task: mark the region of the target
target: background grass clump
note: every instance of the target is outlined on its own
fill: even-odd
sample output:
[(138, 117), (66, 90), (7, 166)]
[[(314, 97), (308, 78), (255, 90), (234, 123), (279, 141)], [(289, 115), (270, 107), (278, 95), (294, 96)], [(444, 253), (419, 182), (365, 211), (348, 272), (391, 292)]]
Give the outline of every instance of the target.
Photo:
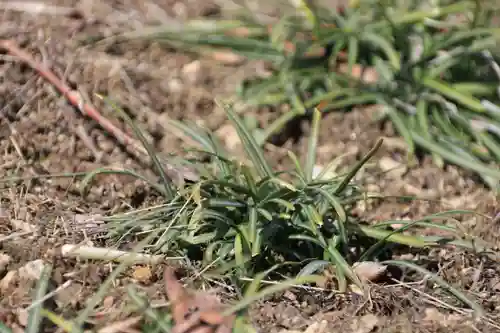
[(313, 108), (318, 106), (322, 112), (349, 109), (353, 107), (371, 104), (378, 104), (378, 119), (391, 122), (397, 131), (406, 140), (410, 162), (419, 149), (431, 155), (439, 168), (450, 162), (475, 173), (491, 188), (498, 189), (500, 177), (500, 115), (498, 88), (500, 77), (497, 42), (500, 31), (494, 24), (497, 5), (488, 1), (377, 1), (366, 0), (353, 2), (347, 7), (328, 7), (316, 5), (309, 1), (297, 1), (293, 9), (286, 11), (273, 21), (254, 14), (241, 7), (232, 20), (211, 20), (190, 22), (183, 28), (158, 27), (154, 32), (136, 31), (134, 37), (150, 38), (187, 50), (204, 53), (208, 50), (229, 51), (252, 60), (265, 60), (273, 71), (268, 77), (245, 80), (237, 90), (240, 100), (248, 105), (265, 106), (289, 105), (290, 109), (267, 127), (259, 137), (259, 145), (297, 116), (310, 115)]

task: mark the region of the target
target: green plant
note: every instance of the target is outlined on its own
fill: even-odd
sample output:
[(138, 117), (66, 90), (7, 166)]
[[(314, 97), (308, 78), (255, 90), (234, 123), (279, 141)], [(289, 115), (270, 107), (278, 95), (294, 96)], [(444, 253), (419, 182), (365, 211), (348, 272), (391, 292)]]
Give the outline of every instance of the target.
[[(357, 6), (339, 9), (313, 7), (303, 0), (293, 13), (288, 12), (271, 25), (264, 24), (249, 12), (234, 20), (193, 21), (180, 28), (158, 27), (154, 32), (138, 31), (126, 37), (150, 38), (192, 51), (206, 53), (207, 49), (227, 50), (250, 59), (266, 60), (274, 70), (270, 77), (247, 80), (238, 88), (239, 96), (247, 105), (272, 105), (289, 104), (292, 108), (267, 127), (260, 137), (259, 144), (293, 118), (310, 112), (317, 105), (324, 112), (368, 104), (379, 104), (380, 120), (389, 120), (406, 142), (410, 158), (418, 148), (429, 152), (438, 166), (443, 167), (445, 162), (455, 164), (475, 172), (491, 188), (498, 189), (500, 177), (500, 117), (497, 87), (500, 80), (496, 44), (500, 31), (490, 23), (495, 14), (495, 6), (483, 1), (434, 1), (424, 5), (417, 1), (378, 1), (367, 0), (357, 2)], [(354, 75), (353, 69), (376, 73), (377, 80), (368, 82), (358, 75)], [(347, 70), (341, 73), (337, 70), (340, 62), (345, 62)]]
[(397, 223), (393, 221), (372, 225), (363, 224), (351, 215), (351, 208), (358, 201), (368, 199), (368, 195), (352, 182), (359, 169), (368, 161), (382, 143), (378, 141), (372, 150), (346, 173), (327, 179), (323, 179), (335, 161), (325, 168), (317, 177), (313, 177), (321, 112), (314, 112), (307, 156), (303, 164), (293, 153), (288, 152), (295, 169), (287, 171), (274, 171), (266, 159), (263, 152), (241, 118), (227, 105), (223, 105), (224, 110), (236, 129), (249, 159), (248, 163), (231, 159), (214, 134), (198, 126), (172, 121), (175, 126), (201, 147), (197, 152), (211, 156), (211, 163), (196, 164), (202, 180), (178, 189), (174, 198), (161, 205), (105, 218), (111, 229), (111, 235), (119, 242), (125, 241), (129, 235), (147, 235), (154, 232), (156, 236), (146, 249), (153, 252), (186, 257), (190, 260), (199, 262), (204, 275), (221, 278), (234, 278), (252, 277), (273, 267), (267, 274), (278, 276), (305, 276), (316, 273), (326, 263), (335, 270), (340, 290), (346, 290), (348, 283), (353, 283), (363, 289), (363, 285), (351, 265), (361, 260), (378, 260), (389, 257), (383, 253), (390, 244), (424, 248), (446, 244), (475, 249), (474, 241), (461, 240), (459, 236), (441, 237), (420, 237), (406, 233), (409, 229), (423, 225), (427, 227), (444, 229), (459, 234), (452, 226), (444, 226), (434, 221), (459, 213), (471, 213), (462, 211), (445, 212), (407, 223), (398, 230), (387, 229), (387, 225)]

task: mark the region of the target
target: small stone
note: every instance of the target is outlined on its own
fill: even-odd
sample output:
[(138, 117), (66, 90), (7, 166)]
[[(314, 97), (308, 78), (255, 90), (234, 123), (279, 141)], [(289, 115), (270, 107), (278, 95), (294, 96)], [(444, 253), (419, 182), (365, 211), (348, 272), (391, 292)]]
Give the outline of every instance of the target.
[(113, 306), (114, 302), (114, 297), (110, 296), (108, 296), (104, 298), (103, 302), (103, 306), (105, 309), (109, 309)]
[(241, 143), (240, 139), (236, 130), (233, 125), (229, 124), (226, 124), (222, 126), (216, 131), (216, 133), (223, 141), (228, 150), (233, 150), (238, 147)]
[(174, 78), (170, 79), (165, 79), (160, 85), (163, 90), (171, 94), (180, 94), (184, 90), (184, 86), (181, 80), (177, 78)]
[(10, 262), (11, 258), (9, 255), (0, 252), (0, 275), (3, 273), (7, 266)]
[(379, 161), (379, 166), (382, 171), (386, 173), (387, 176), (394, 179), (400, 178), (406, 173), (407, 169), (405, 165), (396, 161), (391, 158), (387, 157), (382, 157)]
[(59, 307), (64, 308), (71, 306), (76, 306), (78, 302), (79, 297), (76, 297), (81, 294), (83, 287), (81, 284), (74, 282), (69, 284), (69, 280), (65, 282), (65, 288), (61, 288), (54, 298), (57, 303)]
[[(324, 167), (319, 165), (315, 165), (313, 168), (313, 179), (319, 178), (318, 177), (322, 171), (323, 171)], [(335, 177), (336, 176), (333, 172), (329, 171), (326, 171), (319, 180), (327, 180)]]
[(196, 60), (192, 62), (185, 65), (182, 69), (182, 73), (186, 81), (192, 84), (195, 84), (200, 82), (202, 78), (203, 74), (203, 70), (201, 62), (202, 61)]
[(296, 295), (290, 291), (288, 290), (284, 292), (283, 297), (291, 301), (296, 301), (297, 299)]
[(97, 143), (99, 148), (106, 153), (110, 154), (113, 150), (116, 145), (110, 140), (104, 138), (100, 138)]
[(187, 8), (185, 4), (179, 1), (173, 4), (172, 9), (176, 17), (181, 18), (186, 18), (187, 16)]

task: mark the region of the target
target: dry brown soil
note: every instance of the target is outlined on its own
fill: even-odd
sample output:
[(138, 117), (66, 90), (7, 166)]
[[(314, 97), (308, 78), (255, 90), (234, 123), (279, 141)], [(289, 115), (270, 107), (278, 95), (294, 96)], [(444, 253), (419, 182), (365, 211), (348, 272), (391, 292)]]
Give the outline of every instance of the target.
[[(256, 64), (250, 63), (239, 66), (223, 66), (202, 57), (201, 68), (189, 69), (196, 57), (150, 43), (133, 42), (118, 44), (112, 42), (86, 46), (82, 43), (93, 35), (110, 36), (114, 33), (157, 23), (169, 16), (179, 20), (216, 13), (213, 3), (192, 0), (176, 1), (133, 1), (52, 0), (41, 3), (76, 9), (70, 13), (27, 12), (32, 6), (25, 5), (24, 10), (6, 10), (4, 5), (24, 2), (3, 1), (0, 13), (0, 39), (13, 39), (84, 95), (108, 118), (115, 119), (114, 115), (93, 93), (108, 95), (120, 104), (148, 134), (158, 151), (165, 154), (182, 152), (185, 147), (165, 126), (167, 118), (196, 121), (215, 131), (227, 124), (224, 113), (214, 105), (214, 98), (232, 93), (236, 84), (254, 71)], [(157, 200), (147, 186), (129, 177), (107, 176), (98, 179), (87, 196), (82, 198), (78, 190), (80, 179), (53, 178), (0, 185), (0, 253), (10, 256), (10, 263), (0, 271), (0, 279), (33, 260), (42, 259), (55, 265), (53, 282), (58, 286), (71, 279), (71, 285), (56, 295), (55, 310), (68, 316), (80, 309), (112, 269), (111, 265), (60, 258), (57, 250), (62, 244), (80, 241), (85, 238), (78, 228), (68, 228), (78, 215), (109, 214), (146, 205)], [(2, 178), (17, 176), (29, 177), (51, 173), (89, 171), (104, 166), (115, 165), (150, 174), (145, 164), (130, 155), (94, 122), (84, 117), (34, 71), (6, 53), (0, 53), (0, 174)], [(358, 207), (358, 212), (368, 221), (396, 218), (416, 218), (445, 209), (471, 209), (491, 217), (497, 214), (498, 199), (474, 178), (452, 166), (440, 171), (425, 157), (416, 165), (406, 169), (404, 147), (389, 125), (380, 126), (371, 121), (372, 110), (364, 109), (346, 113), (329, 114), (322, 122), (318, 163), (323, 164), (340, 154), (349, 153), (342, 165), (347, 166), (368, 151), (380, 136), (387, 138), (383, 148), (358, 178), (369, 190), (391, 195), (409, 194), (431, 199), (406, 203), (389, 200), (372, 207)], [(373, 286), (371, 299), (334, 296), (326, 292), (290, 291), (253, 307), (251, 314), (255, 324), (264, 332), (290, 331), (325, 332), (340, 330), (347, 332), (475, 332), (500, 331), (484, 321), (476, 322), (469, 318), (469, 311), (445, 293), (423, 282), (415, 285)], [(493, 318), (500, 313), (500, 268), (492, 262), (463, 252), (445, 250), (425, 255), (435, 260), (440, 276), (482, 304)], [(127, 315), (125, 286), (132, 282), (149, 295), (153, 303), (162, 305), (163, 297), (157, 271), (141, 280), (131, 269), (119, 279), (98, 309), (102, 313), (94, 320)], [(0, 286), (0, 319), (19, 329), (26, 321), (24, 309), (31, 301), (29, 279), (22, 276)], [(470, 216), (460, 219), (460, 227), (468, 234), (482, 238), (495, 246), (500, 246), (500, 221)], [(268, 157), (277, 167), (287, 167), (285, 148), (303, 155), (308, 127), (305, 123), (294, 129), (299, 139), (267, 150)], [(258, 119), (264, 126), (272, 116), (266, 111), (258, 111)], [(16, 234), (32, 226), (38, 228), (35, 234)], [(384, 172), (389, 162), (402, 168)]]

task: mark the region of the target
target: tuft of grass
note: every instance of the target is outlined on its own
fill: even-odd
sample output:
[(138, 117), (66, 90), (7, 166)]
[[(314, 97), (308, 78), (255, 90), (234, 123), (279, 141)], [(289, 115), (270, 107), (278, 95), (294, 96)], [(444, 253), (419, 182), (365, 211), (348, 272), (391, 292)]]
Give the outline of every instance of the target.
[[(230, 20), (195, 20), (179, 28), (159, 27), (151, 31), (137, 31), (126, 36), (130, 38), (148, 38), (187, 50), (207, 54), (207, 50), (233, 53), (251, 60), (263, 60), (269, 63), (273, 73), (268, 77), (245, 80), (237, 90), (240, 98), (248, 105), (272, 105), (289, 104), (291, 109), (268, 126), (260, 143), (295, 117), (312, 112), (313, 108), (319, 106), (322, 112), (348, 109), (355, 106), (371, 104), (379, 105), (380, 120), (391, 122), (407, 144), (409, 157), (413, 158), (417, 149), (428, 152), (439, 167), (451, 163), (474, 172), (491, 188), (499, 189), (500, 173), (498, 166), (500, 159), (500, 125), (499, 90), (500, 72), (497, 42), (500, 30), (491, 23), (496, 14), (496, 7), (487, 1), (447, 0), (427, 2), (390, 0), (386, 1), (363, 0), (355, 2), (348, 8), (322, 8), (300, 0), (294, 12), (287, 11), (273, 23), (263, 22), (253, 13), (244, 12)], [(368, 81), (360, 72), (377, 79)]]
[[(382, 140), (377, 141), (370, 152), (344, 174), (326, 180), (313, 176), (317, 140), (322, 112), (314, 110), (308, 152), (303, 161), (289, 151), (294, 169), (286, 171), (275, 171), (266, 159), (263, 151), (240, 116), (228, 104), (218, 103), (224, 110), (237, 131), (247, 156), (248, 163), (232, 159), (213, 133), (197, 125), (171, 121), (172, 125), (200, 147), (197, 151), (210, 157), (210, 162), (197, 165), (201, 179), (176, 190), (173, 200), (166, 196), (165, 204), (107, 217), (110, 233), (118, 245), (131, 239), (149, 237), (145, 251), (186, 258), (191, 262), (196, 262), (204, 276), (240, 282), (247, 292), (235, 310), (274, 289), (258, 291), (263, 278), (277, 279), (285, 276), (287, 280), (274, 288), (295, 284), (294, 280), (313, 281), (324, 268), (334, 268), (339, 291), (345, 291), (352, 285), (364, 291), (364, 285), (353, 269), (353, 265), (361, 261), (391, 260), (390, 248), (396, 246), (423, 248), (451, 245), (478, 251), (487, 249), (476, 240), (462, 239), (459, 229), (439, 223), (438, 219), (446, 219), (452, 215), (474, 212), (456, 211), (444, 212), (414, 221), (386, 221), (373, 225), (366, 225), (352, 215), (351, 210), (358, 201), (366, 199), (366, 193), (352, 181), (358, 172), (382, 144)], [(450, 237), (429, 237), (417, 236), (407, 231), (421, 226), (450, 231)], [(386, 226), (402, 222), (404, 226), (394, 231)], [(251, 283), (245, 283), (249, 277), (254, 277)], [(462, 294), (458, 299), (467, 299)]]
[[(313, 153), (307, 156), (303, 166), (291, 152), (291, 157), (295, 164), (295, 169), (288, 172), (278, 172), (273, 170), (253, 137), (240, 117), (229, 106), (223, 105), (227, 115), (235, 127), (251, 164), (231, 160), (213, 134), (194, 125), (189, 126), (172, 120), (174, 125), (202, 147), (202, 151), (211, 155), (213, 163), (207, 166), (203, 173), (207, 177), (177, 193), (176, 198), (160, 207), (136, 214), (127, 214), (109, 218), (114, 234), (121, 237), (135, 229), (134, 235), (139, 231), (161, 229), (161, 235), (152, 246), (153, 251), (176, 253), (200, 260), (203, 264), (211, 267), (207, 274), (234, 274), (238, 276), (253, 276), (262, 270), (277, 264), (287, 265), (291, 262), (300, 262), (320, 257), (332, 263), (336, 268), (342, 290), (346, 289), (346, 280), (361, 286), (361, 282), (352, 269), (353, 260), (346, 250), (351, 241), (346, 225), (352, 222), (348, 213), (354, 197), (361, 197), (361, 192), (351, 181), (355, 174), (380, 146), (382, 141), (377, 142), (372, 151), (345, 176), (326, 181), (313, 178), (317, 136), (321, 113), (315, 112), (309, 148)], [(175, 223), (170, 222), (171, 216), (178, 216)]]

